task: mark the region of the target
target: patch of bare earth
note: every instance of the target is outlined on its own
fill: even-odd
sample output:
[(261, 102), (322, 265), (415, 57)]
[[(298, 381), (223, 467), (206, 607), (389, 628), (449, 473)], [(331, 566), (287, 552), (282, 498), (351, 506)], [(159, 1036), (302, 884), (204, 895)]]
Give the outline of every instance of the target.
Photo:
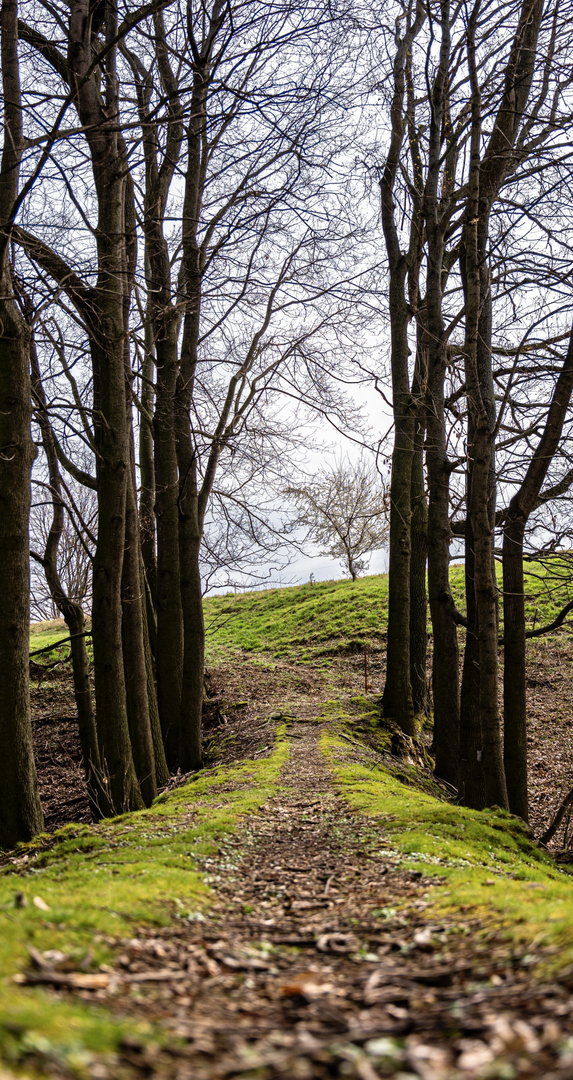
[(84, 998), (113, 1008), (119, 1014), (160, 1024), (169, 1037), (162, 1049), (128, 1037), (113, 1066), (97, 1066), (97, 1079), (152, 1076), (174, 1080), (214, 1080), (234, 1076), (261, 1080), (347, 1077), (365, 1080), (387, 1077), (415, 1080), (528, 1077), (565, 1080), (573, 1079), (573, 1053), (563, 1052), (564, 1040), (573, 1033), (573, 999), (566, 984), (536, 985), (528, 975), (530, 958), (508, 948), (503, 927), (484, 924), (463, 910), (459, 921), (430, 917), (427, 888), (441, 885), (440, 879), (407, 870), (390, 846), (379, 823), (351, 813), (333, 788), (317, 745), (317, 727), (310, 721), (291, 725), (292, 750), (279, 791), (202, 867), (217, 897), (207, 919), (181, 919), (161, 930), (144, 928), (130, 939), (109, 938), (116, 960), (100, 974), (99, 988), (80, 991)]
[[(573, 682), (571, 675), (573, 656), (573, 638), (567, 629), (557, 635), (529, 643), (528, 652), (527, 681), (530, 820), (537, 835), (541, 834), (556, 812), (562, 800), (573, 785)], [(552, 845), (558, 848), (568, 847), (573, 840), (570, 827), (570, 819), (567, 815)]]

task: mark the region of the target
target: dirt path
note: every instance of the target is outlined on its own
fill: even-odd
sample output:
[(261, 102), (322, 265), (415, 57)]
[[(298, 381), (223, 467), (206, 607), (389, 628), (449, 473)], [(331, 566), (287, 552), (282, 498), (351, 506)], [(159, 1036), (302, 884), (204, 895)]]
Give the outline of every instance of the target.
[(508, 1080), (516, 1076), (573, 1079), (573, 1038), (569, 1050), (566, 1037), (573, 1032), (573, 1002), (566, 986), (529, 986), (526, 958), (509, 952), (499, 928), (428, 921), (427, 888), (440, 882), (403, 869), (385, 842), (379, 824), (353, 815), (335, 791), (317, 745), (317, 726), (299, 721), (291, 729), (292, 753), (283, 776), (284, 787), (203, 868), (219, 899), (207, 919), (142, 933), (138, 938), (122, 942), (115, 968), (142, 980), (115, 992), (118, 1011), (161, 1022), (169, 1032), (169, 1048), (148, 1050), (128, 1039), (116, 1069), (100, 1071), (97, 1077), (137, 1075), (203, 1080), (236, 1076), (257, 1080), (356, 1077), (365, 1080), (391, 1076), (404, 1080), (484, 1077)]

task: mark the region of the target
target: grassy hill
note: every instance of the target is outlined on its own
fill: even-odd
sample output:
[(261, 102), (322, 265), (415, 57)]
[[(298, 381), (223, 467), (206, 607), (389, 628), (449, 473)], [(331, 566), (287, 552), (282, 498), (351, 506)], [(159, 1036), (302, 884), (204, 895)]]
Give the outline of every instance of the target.
[[(335, 650), (379, 644), (387, 629), (388, 575), (367, 576), (354, 582), (341, 580), (249, 592), (235, 597), (232, 593), (206, 598), (205, 611), (208, 647), (213, 656), (229, 648), (271, 653), (275, 657), (286, 657), (307, 663)], [(527, 626), (533, 628), (550, 623), (565, 604), (573, 598), (573, 563), (560, 557), (545, 565), (534, 563), (528, 566), (525, 582)], [(465, 611), (463, 565), (452, 566), (452, 587), (458, 606)], [(501, 565), (497, 563), (498, 580), (501, 588)]]
[[(295, 658), (304, 664), (338, 648), (350, 649), (366, 644), (377, 645), (387, 632), (388, 575), (373, 575), (355, 581), (337, 580), (254, 591), (236, 595), (232, 593), (207, 597), (204, 603), (208, 649), (213, 657), (232, 647), (251, 652), (267, 652), (276, 657)], [(561, 557), (547, 562), (528, 565), (525, 581), (527, 625), (532, 628), (551, 622), (565, 604), (573, 598), (573, 561)], [(31, 628), (31, 650), (40, 649), (68, 635), (63, 619), (34, 623)], [(453, 565), (451, 572), (452, 587), (459, 608), (465, 610), (463, 565)], [(497, 563), (498, 580), (501, 588), (501, 565)]]

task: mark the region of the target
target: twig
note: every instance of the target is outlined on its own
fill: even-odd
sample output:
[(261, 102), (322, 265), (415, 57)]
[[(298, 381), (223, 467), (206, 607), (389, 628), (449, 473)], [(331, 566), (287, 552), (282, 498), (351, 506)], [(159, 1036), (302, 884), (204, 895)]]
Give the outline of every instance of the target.
[(91, 632), (87, 631), (83, 633), (72, 635), (42, 648), (29, 653), (30, 658), (43, 653), (52, 651), (62, 645), (70, 642), (75, 639), (80, 638), (90, 637), (92, 636)]
[(573, 804), (573, 787), (568, 793), (558, 809), (553, 820), (540, 838), (540, 843), (546, 845), (553, 837), (557, 831), (568, 807)]

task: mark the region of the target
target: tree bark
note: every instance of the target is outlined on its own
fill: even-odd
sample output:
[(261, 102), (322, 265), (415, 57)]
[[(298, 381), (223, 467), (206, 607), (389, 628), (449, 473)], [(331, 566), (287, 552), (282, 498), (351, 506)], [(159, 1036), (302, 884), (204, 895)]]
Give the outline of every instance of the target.
[[(163, 227), (165, 208), (173, 175), (180, 156), (183, 133), (183, 116), (177, 83), (171, 68), (162, 12), (154, 13), (155, 51), (161, 85), (168, 101), (168, 120), (165, 149), (162, 160), (155, 125), (150, 113), (151, 73), (145, 70), (139, 57), (129, 54), (136, 81), (139, 112), (142, 127), (146, 177), (144, 225), (146, 244), (146, 274), (149, 300), (148, 355), (154, 355), (156, 374), (156, 398), (152, 421), (153, 441), (153, 478), (150, 465), (145, 469), (146, 488), (153, 486), (157, 552), (152, 561), (147, 541), (143, 551), (148, 580), (155, 606), (156, 619), (155, 654), (158, 705), (166, 756), (170, 767), (175, 770), (178, 764), (179, 742), (178, 724), (181, 703), (183, 656), (183, 621), (179, 555), (178, 466), (177, 462), (175, 402), (179, 363), (178, 349), (181, 315), (172, 298), (171, 261)], [(140, 505), (149, 513), (149, 490)]]
[(427, 603), (426, 580), (427, 538), (427, 505), (424, 478), (424, 442), (425, 410), (421, 408), (414, 422), (414, 442), (412, 466), (411, 504), (412, 510), (411, 526), (410, 585), (410, 680), (413, 710), (416, 716), (428, 716), (426, 665), (427, 653)]
[(41, 830), (43, 821), (33, 753), (29, 695), (29, 521), (31, 470), (35, 454), (30, 428), (29, 332), (14, 300), (8, 257), (11, 221), (18, 193), (19, 173), (23, 148), (22, 112), (18, 57), (18, 13), (16, 0), (4, 0), (0, 18), (3, 104), (3, 147), (0, 168), (0, 318), (0, 557), (2, 561), (3, 581), (0, 593), (0, 846), (13, 847), (17, 842), (30, 839)]
[(406, 82), (406, 66), (411, 45), (424, 20), (423, 8), (418, 4), (414, 19), (398, 42), (394, 64), (394, 85), (391, 112), (391, 140), (380, 184), (383, 228), (390, 272), (389, 295), (394, 436), (390, 493), (390, 523), (386, 681), (382, 701), (383, 716), (394, 720), (407, 735), (415, 734), (416, 726), (410, 677), (410, 601), (412, 490), (412, 479), (416, 406), (410, 390), (408, 328), (412, 313), (405, 295), (407, 276), (419, 253), (419, 234), (418, 221), (411, 224), (409, 251), (403, 254), (395, 218), (394, 187), (404, 140), (405, 124), (403, 108)]
[(426, 404), (427, 425), (426, 448), (429, 494), (428, 517), (428, 588), (433, 637), (432, 686), (433, 691), (435, 767), (436, 773), (454, 786), (458, 787), (459, 729), (459, 654), (457, 634), (457, 611), (451, 592), (449, 576), (449, 550), (451, 537), (449, 496), (450, 466), (447, 454), (444, 388), (447, 358), (447, 337), (443, 312), (443, 291), (447, 278), (445, 238), (453, 205), (447, 194), (454, 184), (454, 177), (448, 175), (449, 159), (444, 153), (444, 140), (448, 130), (448, 106), (447, 99), (450, 71), (450, 12), (447, 0), (442, 0), (440, 19), (441, 34), (440, 60), (431, 92), (428, 174), (424, 192), (424, 214), (427, 242), (426, 326), (427, 332), (428, 370)]
[(144, 643), (145, 597), (141, 571), (140, 537), (133, 474), (130, 469), (127, 494), (125, 547), (122, 573), (123, 635), (123, 654), (127, 715), (134, 765), (144, 803), (149, 807), (157, 793), (154, 749), (151, 729), (148, 690), (147, 667)]
[(527, 761), (527, 728), (525, 650), (526, 635), (523, 566), (524, 531), (528, 518), (535, 506), (550, 465), (557, 450), (573, 391), (573, 330), (567, 351), (550, 403), (543, 432), (521, 485), (510, 502), (503, 529), (504, 663), (504, 763), (510, 810), (528, 821)]
[[(468, 58), (471, 86), (471, 155), (465, 223), (463, 228), (461, 265), (466, 307), (465, 367), (468, 405), (471, 422), (471, 435), (468, 439), (468, 506), (466, 540), (472, 543), (475, 624), (471, 631), (477, 636), (479, 684), (478, 703), (482, 743), (470, 768), (481, 768), (481, 781), (473, 785), (466, 781), (465, 788), (469, 804), (478, 808), (482, 805), (508, 805), (502, 754), (497, 680), (498, 666), (498, 600), (494, 558), (495, 504), (495, 445), (496, 423), (491, 354), (492, 324), (491, 293), (488, 262), (489, 222), (492, 207), (507, 177), (515, 166), (515, 147), (520, 125), (525, 114), (535, 68), (539, 29), (543, 12), (542, 0), (524, 0), (509, 54), (502, 97), (485, 153), (481, 159), (481, 92), (477, 78), (475, 32), (478, 9), (474, 8), (468, 24)], [(476, 660), (463, 671), (472, 682)], [(477, 734), (476, 730), (467, 738), (466, 745), (475, 745)], [(467, 700), (470, 690), (467, 686), (464, 696)]]
[(94, 76), (86, 76), (92, 65), (91, 10), (87, 0), (73, 0), (70, 14), (68, 60), (71, 88), (76, 91), (76, 103), (89, 145), (98, 205), (97, 248), (98, 270), (97, 283), (93, 293), (94, 320), (91, 345), (94, 374), (94, 420), (98, 490), (98, 539), (94, 558), (92, 626), (97, 726), (102, 768), (109, 784), (110, 800), (117, 813), (142, 807), (143, 803), (135, 771), (129, 733), (122, 642), (122, 579), (125, 538), (126, 506), (130, 460), (125, 368), (126, 298), (129, 277), (126, 211), (127, 159), (118, 124), (118, 94), (115, 57), (118, 24), (116, 3), (106, 5), (105, 31), (107, 48), (101, 95)]
[(31, 469), (35, 454), (30, 425), (29, 333), (12, 297), (8, 266), (4, 256), (4, 266), (0, 281), (0, 523), (0, 556), (2, 560), (3, 580), (0, 592), (0, 847), (12, 848), (20, 841), (29, 840), (41, 830), (43, 822), (33, 754), (29, 694), (29, 522)]
[(183, 662), (183, 620), (179, 525), (179, 487), (176, 440), (175, 392), (179, 368), (177, 345), (177, 325), (174, 314), (167, 326), (165, 316), (156, 320), (157, 334), (157, 397), (154, 418), (154, 433), (156, 481), (157, 577), (156, 593), (157, 639), (155, 652), (159, 711), (167, 761), (173, 771), (179, 763), (179, 718), (182, 696)]

